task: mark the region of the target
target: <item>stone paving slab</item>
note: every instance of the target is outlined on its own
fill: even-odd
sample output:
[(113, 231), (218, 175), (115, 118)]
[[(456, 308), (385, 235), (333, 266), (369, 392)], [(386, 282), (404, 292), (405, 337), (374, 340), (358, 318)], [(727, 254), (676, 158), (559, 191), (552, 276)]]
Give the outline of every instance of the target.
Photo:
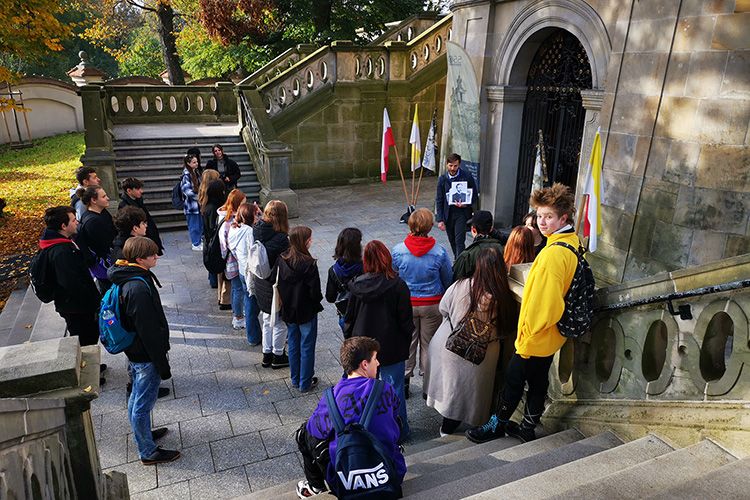
[[(218, 311), (216, 291), (209, 288), (200, 253), (192, 251), (185, 231), (164, 233), (165, 253), (154, 271), (164, 286), (161, 295), (170, 328), (170, 361), (173, 378), (161, 384), (171, 389), (170, 395), (157, 401), (152, 416), (154, 426), (168, 426), (169, 432), (159, 444), (180, 449), (184, 456), (173, 463), (147, 467), (140, 463), (127, 417), (127, 402), (125, 394), (127, 360), (124, 355), (112, 356), (102, 350), (103, 361), (109, 365), (100, 398), (92, 402), (92, 417), (103, 469), (127, 473), (132, 499), (182, 498), (231, 498), (303, 476), (300, 457), (292, 435), (312, 411), (325, 390), (343, 376), (337, 356), (342, 339), (334, 307), (324, 302), (325, 309), (319, 316), (319, 332), (316, 347), (316, 375), (320, 380), (318, 388), (306, 395), (291, 387), (288, 369), (275, 370), (260, 367), (262, 348), (247, 346), (244, 330), (232, 330), (230, 311)], [(318, 258), (321, 282), (324, 287), (338, 232), (345, 227), (354, 226), (363, 230), (364, 242), (377, 238), (390, 247), (403, 240), (409, 230), (397, 221), (403, 211), (399, 183), (391, 182), (386, 185), (360, 185), (299, 190), (301, 217), (291, 221), (291, 226), (303, 224), (313, 228), (312, 255)], [(420, 398), (421, 378), (415, 376), (411, 384), (413, 397), (406, 403), (414, 443), (436, 438), (441, 417)], [(423, 179), (420, 206), (433, 206), (435, 177)], [(431, 234), (444, 246), (448, 246), (446, 235), (435, 228)]]

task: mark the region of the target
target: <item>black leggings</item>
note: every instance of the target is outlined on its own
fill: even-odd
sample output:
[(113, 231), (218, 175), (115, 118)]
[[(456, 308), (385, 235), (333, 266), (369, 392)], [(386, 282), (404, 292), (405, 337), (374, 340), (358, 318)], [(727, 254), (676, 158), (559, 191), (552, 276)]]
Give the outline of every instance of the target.
[(548, 373), (554, 356), (542, 357), (531, 357), (526, 359), (515, 353), (509, 363), (506, 373), (505, 384), (498, 412), (498, 418), (502, 421), (508, 421), (517, 407), (523, 395), (524, 387), (528, 383), (527, 397), (522, 426), (533, 429), (540, 421), (544, 408), (544, 404), (549, 383)]
[(61, 313), (61, 316), (65, 319), (67, 328), (70, 335), (79, 337), (80, 346), (95, 345), (99, 342), (99, 334), (97, 313), (93, 311), (88, 313)]

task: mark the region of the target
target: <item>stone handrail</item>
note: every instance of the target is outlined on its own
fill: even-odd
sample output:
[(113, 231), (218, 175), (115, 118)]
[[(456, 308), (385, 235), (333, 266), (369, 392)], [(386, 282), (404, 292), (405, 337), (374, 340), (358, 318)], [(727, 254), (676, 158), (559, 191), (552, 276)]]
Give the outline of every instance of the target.
[(299, 61), (295, 64), (258, 87), (267, 114), (272, 117), (276, 115), (289, 105), (322, 88), (335, 82), (336, 76), (336, 58), (330, 47), (324, 46)]
[[(329, 46), (323, 46), (277, 74), (257, 87), (267, 114), (272, 118), (277, 116), (286, 108), (311, 94), (340, 82), (404, 80), (411, 77), (428, 66), (446, 53), (446, 43), (451, 37), (452, 16), (448, 15), (413, 39), (408, 43), (401, 41), (388, 41), (381, 45), (358, 46), (349, 41), (335, 41)], [(293, 55), (289, 54), (278, 63), (283, 65)], [(252, 85), (239, 85), (240, 89), (250, 89)]]
[(419, 35), (408, 42), (407, 49), (409, 52), (407, 78), (417, 73), (426, 67), (437, 58), (447, 53), (447, 42), (451, 40), (452, 32), (452, 15), (448, 15)]
[[(688, 399), (700, 401), (715, 399), (750, 399), (750, 379), (746, 370), (742, 378), (743, 365), (750, 365), (750, 342), (748, 324), (750, 313), (750, 288), (739, 288), (676, 300), (604, 312), (597, 315), (591, 334), (576, 342), (569, 342), (557, 357), (556, 366), (557, 389), (562, 396), (575, 393), (579, 396), (648, 399)], [(623, 301), (648, 295), (659, 295), (691, 289), (717, 287), (727, 282), (750, 279), (750, 254), (697, 267), (658, 275), (644, 280), (605, 288), (597, 293), (600, 305), (618, 300)], [(690, 305), (689, 314), (678, 315), (679, 305)]]
[(436, 20), (440, 18), (439, 14), (435, 12), (423, 12), (409, 17), (405, 19), (397, 25), (389, 29), (384, 33), (372, 41), (369, 45), (381, 45), (388, 41), (409, 42), (434, 24)]
[(0, 348), (0, 442), (0, 498), (128, 499), (127, 478), (120, 472), (102, 473), (98, 457), (89, 403), (99, 395), (99, 346), (80, 347), (77, 336), (55, 339)]
[(219, 82), (212, 87), (176, 86), (104, 86), (104, 108), (112, 124), (210, 122), (225, 122), (237, 120), (237, 103), (232, 90), (234, 85), (229, 82)]
[(300, 44), (290, 48), (238, 83), (239, 86), (250, 86), (255, 88), (268, 82), (316, 50), (315, 46), (311, 44)]

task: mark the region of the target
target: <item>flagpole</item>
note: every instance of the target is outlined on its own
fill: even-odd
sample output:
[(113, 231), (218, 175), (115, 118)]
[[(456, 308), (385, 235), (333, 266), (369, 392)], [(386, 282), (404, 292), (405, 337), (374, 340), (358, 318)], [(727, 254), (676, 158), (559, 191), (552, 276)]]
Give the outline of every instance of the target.
[(397, 163), (401, 179), (405, 197), (405, 200), (407, 204), (407, 208), (408, 210), (409, 201), (407, 189), (405, 181), (405, 178), (403, 174), (399, 156), (395, 142), (393, 146), (395, 156), (396, 154)]
[(413, 203), (412, 204), (416, 207), (421, 184), (422, 177), (423, 175), (424, 167), (420, 167), (420, 174), (418, 180), (416, 191), (416, 193), (413, 199)]

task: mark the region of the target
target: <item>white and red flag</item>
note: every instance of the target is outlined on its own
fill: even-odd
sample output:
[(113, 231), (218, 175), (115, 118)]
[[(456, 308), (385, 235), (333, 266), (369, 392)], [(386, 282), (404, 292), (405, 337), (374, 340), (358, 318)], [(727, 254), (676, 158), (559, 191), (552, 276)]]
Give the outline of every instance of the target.
[(381, 155), (381, 180), (384, 184), (386, 181), (387, 175), (389, 168), (389, 151), (390, 147), (395, 146), (395, 142), (388, 113), (386, 108), (384, 108), (383, 119), (383, 129)]

